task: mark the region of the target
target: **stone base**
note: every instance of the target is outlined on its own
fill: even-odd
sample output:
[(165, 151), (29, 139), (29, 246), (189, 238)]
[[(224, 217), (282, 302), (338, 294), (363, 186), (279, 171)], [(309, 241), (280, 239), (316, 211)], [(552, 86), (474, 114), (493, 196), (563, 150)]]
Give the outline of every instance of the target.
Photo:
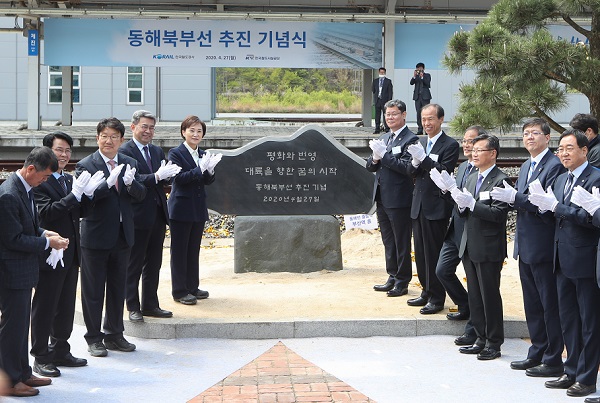
[(234, 273), (255, 272), (291, 272), (304, 273), (325, 270), (335, 271), (342, 270), (341, 240), (339, 222), (334, 216), (236, 216), (234, 226)]

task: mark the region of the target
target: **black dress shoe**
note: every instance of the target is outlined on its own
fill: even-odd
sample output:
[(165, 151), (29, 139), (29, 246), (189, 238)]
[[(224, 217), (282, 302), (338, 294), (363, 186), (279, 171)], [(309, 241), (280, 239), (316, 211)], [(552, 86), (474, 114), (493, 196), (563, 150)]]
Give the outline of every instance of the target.
[(600, 397), (595, 397), (591, 398), (586, 398), (584, 401), (584, 403), (600, 403)]
[(387, 292), (387, 296), (390, 297), (397, 297), (402, 296), (408, 294), (408, 287), (397, 286)]
[(470, 335), (466, 333), (464, 333), (464, 334), (458, 337), (454, 340), (455, 345), (462, 346), (470, 346), (474, 344), (477, 338), (475, 335)]
[(107, 356), (108, 352), (104, 344), (100, 341), (101, 342), (96, 342), (88, 345), (88, 351), (92, 357), (103, 357)]
[(376, 291), (386, 292), (391, 290), (393, 289), (395, 284), (395, 280), (393, 278), (389, 278), (385, 284), (378, 285), (374, 285), (373, 288)]
[(69, 352), (64, 358), (60, 359), (55, 359), (53, 363), (57, 366), (74, 367), (79, 367), (86, 366), (87, 364), (87, 360), (82, 358), (79, 358), (75, 357)]
[(427, 299), (420, 296), (419, 297), (410, 299), (407, 300), (407, 304), (410, 306), (424, 306), (428, 303)]
[(554, 380), (546, 381), (545, 383), (545, 387), (555, 389), (567, 389), (572, 386), (575, 382), (575, 381), (569, 378), (567, 374), (562, 374), (558, 379)]
[(493, 348), (487, 347), (486, 347), (477, 355), (477, 359), (480, 360), (492, 360), (501, 357), (501, 353), (500, 350), (497, 350)]
[(566, 393), (568, 396), (577, 397), (583, 397), (596, 392), (596, 386), (595, 384), (591, 385), (586, 385), (579, 382), (575, 382), (572, 386), (568, 388)]
[(469, 346), (461, 347), (459, 348), (459, 352), (465, 354), (478, 354), (484, 350), (484, 347), (476, 344), (471, 345), (473, 346)]
[(376, 130), (372, 133), (375, 134), (380, 134), (380, 131), (378, 130)]
[(563, 365), (553, 366), (549, 366), (545, 364), (541, 364), (531, 368), (526, 369), (526, 375), (533, 377), (556, 377), (561, 375), (564, 373), (564, 369)]
[(61, 375), (60, 370), (52, 363), (40, 363), (36, 361), (38, 360), (34, 360), (33, 371), (43, 376), (50, 377), (57, 377)]
[(115, 339), (108, 339), (110, 340), (105, 339), (104, 342), (106, 349), (111, 350), (118, 350), (124, 352), (133, 352), (136, 348), (135, 344), (130, 343), (122, 336)]
[(179, 298), (174, 298), (174, 301), (179, 302), (185, 305), (195, 305), (197, 301), (197, 297), (191, 294), (188, 294), (184, 296)]
[[(528, 359), (517, 361), (512, 361), (510, 364), (510, 368), (516, 370), (527, 370), (527, 369), (539, 366), (541, 363), (538, 361), (533, 359), (527, 358)], [(562, 371), (556, 376), (560, 376), (563, 372)]]
[(428, 302), (424, 307), (420, 309), (420, 313), (425, 315), (430, 314), (434, 314), (439, 312), (443, 310), (445, 306), (441, 305), (436, 305), (432, 303)]
[(198, 289), (193, 293), (192, 293), (196, 298), (197, 299), (205, 299), (209, 297), (209, 293), (210, 292)]
[(143, 310), (142, 312), (143, 316), (147, 316), (161, 318), (169, 318), (173, 316), (173, 313), (170, 311), (164, 310), (158, 307), (150, 310)]
[(470, 317), (470, 313), (467, 311), (460, 311), (458, 312), (452, 312), (447, 314), (446, 316), (448, 320), (460, 321), (464, 320), (468, 320)]
[(142, 322), (144, 321), (142, 313), (138, 310), (134, 311), (130, 311), (129, 314), (129, 320), (133, 322)]

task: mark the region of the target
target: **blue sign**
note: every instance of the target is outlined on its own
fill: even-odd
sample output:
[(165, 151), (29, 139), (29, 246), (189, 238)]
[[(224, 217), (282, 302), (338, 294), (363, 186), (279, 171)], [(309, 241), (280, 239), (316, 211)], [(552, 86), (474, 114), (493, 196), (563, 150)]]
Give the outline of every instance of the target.
[(31, 29), (33, 30), (28, 30), (28, 56), (38, 56), (39, 52), (39, 35), (38, 30), (35, 30)]

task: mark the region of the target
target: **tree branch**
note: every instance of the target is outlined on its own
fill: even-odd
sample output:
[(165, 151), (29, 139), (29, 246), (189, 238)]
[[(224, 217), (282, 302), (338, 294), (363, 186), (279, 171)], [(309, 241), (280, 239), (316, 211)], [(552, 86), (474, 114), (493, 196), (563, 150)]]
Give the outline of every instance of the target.
[(565, 129), (565, 128), (551, 118), (542, 110), (536, 105), (532, 105), (532, 106), (537, 116), (544, 119), (549, 123), (550, 127), (559, 133), (562, 133)]
[(555, 73), (551, 71), (546, 71), (542, 74), (547, 78), (556, 81), (563, 84), (569, 84), (567, 78), (566, 78), (563, 76)]
[(573, 21), (570, 16), (565, 14), (561, 14), (561, 16), (565, 22), (566, 22), (575, 30), (587, 38), (589, 38), (591, 31), (585, 29), (578, 24)]

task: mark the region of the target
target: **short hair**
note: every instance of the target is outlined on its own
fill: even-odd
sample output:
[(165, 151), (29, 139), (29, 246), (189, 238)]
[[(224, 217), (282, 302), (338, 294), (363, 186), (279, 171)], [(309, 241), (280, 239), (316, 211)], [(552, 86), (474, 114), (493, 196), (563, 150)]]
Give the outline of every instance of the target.
[(182, 121), (181, 125), (181, 129), (180, 131), (181, 137), (185, 139), (183, 132), (188, 128), (195, 124), (200, 123), (202, 127), (203, 131), (203, 138), (206, 134), (206, 124), (198, 117), (194, 115), (189, 115)]
[(589, 148), (589, 141), (587, 137), (584, 133), (583, 131), (573, 128), (567, 128), (561, 135), (559, 139), (559, 143), (563, 138), (571, 135), (575, 137), (577, 144), (580, 148), (587, 147)]
[(587, 114), (577, 113), (572, 119), (569, 124), (573, 128), (585, 132), (590, 127), (594, 133), (598, 134), (598, 120), (592, 114)]
[(131, 121), (132, 124), (138, 124), (141, 118), (147, 118), (153, 120), (156, 124), (156, 116), (150, 112), (145, 110), (138, 110), (133, 113)]
[(500, 150), (500, 143), (498, 137), (494, 135), (486, 133), (479, 135), (471, 141), (474, 144), (480, 141), (485, 140), (487, 143), (487, 147), (488, 149), (492, 149), (496, 151), (496, 158), (498, 158)]
[(534, 126), (540, 126), (541, 130), (546, 135), (550, 134), (551, 129), (548, 123), (545, 119), (537, 117), (533, 117), (535, 118), (530, 118), (525, 120), (523, 123), (522, 130), (524, 131), (526, 128)]
[(406, 112), (406, 105), (403, 101), (397, 99), (388, 101), (384, 104), (384, 106), (385, 109), (392, 107), (398, 107), (398, 109), (402, 112)]
[(383, 70), (385, 73), (387, 71), (385, 67), (381, 67), (377, 70)]
[(26, 168), (31, 165), (34, 166), (36, 171), (39, 172), (47, 170), (49, 167), (52, 172), (56, 172), (58, 169), (58, 160), (56, 156), (52, 150), (48, 147), (35, 147), (29, 154), (25, 159), (23, 167)]
[(120, 120), (115, 117), (111, 117), (109, 118), (105, 118), (100, 121), (97, 126), (97, 135), (99, 136), (102, 131), (106, 128), (111, 128), (116, 130), (120, 132), (122, 138), (123, 137), (124, 137), (125, 132), (125, 128), (123, 124)]
[(432, 103), (424, 105), (421, 109), (421, 113), (426, 109), (431, 107), (436, 109), (436, 114), (438, 119), (443, 118), (445, 113), (443, 108), (438, 104)]
[(476, 125), (471, 125), (473, 126), (469, 126), (465, 131), (465, 133), (469, 131), (474, 130), (477, 132), (477, 136), (484, 135), (482, 134), (487, 134), (487, 132), (482, 126)]
[(68, 146), (73, 147), (73, 140), (71, 136), (61, 131), (56, 131), (46, 135), (43, 139), (42, 143), (44, 147), (52, 148), (54, 140), (56, 139), (60, 139), (65, 141), (70, 145)]
[(421, 62), (420, 62), (416, 64), (416, 68), (423, 67), (423, 69), (425, 68), (425, 64)]

